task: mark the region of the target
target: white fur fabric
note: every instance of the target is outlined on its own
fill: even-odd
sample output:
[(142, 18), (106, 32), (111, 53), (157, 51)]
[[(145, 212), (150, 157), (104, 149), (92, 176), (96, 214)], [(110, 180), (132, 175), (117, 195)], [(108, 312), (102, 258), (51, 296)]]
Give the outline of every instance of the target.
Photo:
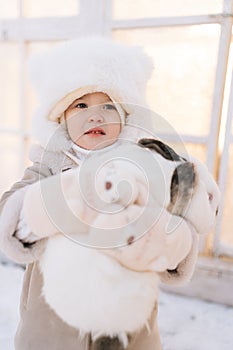
[[(36, 56), (31, 60), (30, 69), (32, 81), (36, 88), (42, 104), (47, 104), (48, 108), (48, 112), (61, 100), (70, 93), (80, 88), (85, 89), (80, 93), (99, 91), (109, 93), (115, 102), (144, 105), (145, 101), (145, 87), (153, 68), (151, 59), (144, 53), (140, 47), (132, 46), (127, 46), (102, 37), (96, 37), (94, 36), (68, 41)], [(89, 91), (84, 90), (92, 86)]]

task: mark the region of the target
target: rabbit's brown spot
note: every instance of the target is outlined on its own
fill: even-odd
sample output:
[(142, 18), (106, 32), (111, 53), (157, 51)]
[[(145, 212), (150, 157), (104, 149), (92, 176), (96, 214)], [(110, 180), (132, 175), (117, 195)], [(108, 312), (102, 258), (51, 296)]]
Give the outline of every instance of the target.
[(105, 184), (106, 191), (107, 190), (108, 190), (112, 188), (112, 183), (109, 181), (108, 180)]
[(209, 201), (212, 201), (213, 199), (213, 194), (212, 193), (208, 193)]
[(127, 244), (130, 245), (133, 243), (135, 237), (133, 235), (129, 237), (127, 241)]

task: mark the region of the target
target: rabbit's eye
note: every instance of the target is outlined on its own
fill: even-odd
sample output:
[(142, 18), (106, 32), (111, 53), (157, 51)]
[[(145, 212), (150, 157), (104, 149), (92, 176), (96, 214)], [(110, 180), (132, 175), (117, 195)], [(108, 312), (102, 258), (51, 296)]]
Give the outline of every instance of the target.
[(212, 193), (208, 193), (208, 196), (210, 203), (213, 199), (213, 194)]

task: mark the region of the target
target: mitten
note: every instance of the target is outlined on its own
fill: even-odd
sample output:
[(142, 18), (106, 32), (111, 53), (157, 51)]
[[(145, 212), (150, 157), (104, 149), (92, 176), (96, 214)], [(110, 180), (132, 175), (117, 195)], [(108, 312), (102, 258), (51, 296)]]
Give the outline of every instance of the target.
[(20, 264), (27, 264), (39, 259), (39, 258), (44, 250), (46, 243), (46, 239), (42, 239), (32, 244), (25, 244), (16, 236), (17, 230), (17, 226), (19, 222), (19, 216), (28, 187), (23, 188), (18, 190), (12, 194), (5, 204), (1, 213), (0, 228), (0, 247), (4, 248), (4, 253), (11, 259)]
[(40, 239), (42, 238), (37, 236), (33, 233), (32, 233), (31, 229), (28, 225), (26, 221), (25, 222), (24, 214), (23, 210), (21, 210), (17, 227), (15, 234), (15, 238), (16, 237), (21, 241), (25, 243), (31, 243), (35, 242)]
[(79, 184), (78, 181), (78, 173), (76, 168), (63, 173), (49, 177), (30, 185), (24, 199), (23, 210), (25, 221), (35, 235), (41, 238), (51, 236), (59, 232), (66, 234), (70, 234), (80, 232), (84, 233), (87, 229), (86, 225), (83, 221), (84, 206)]

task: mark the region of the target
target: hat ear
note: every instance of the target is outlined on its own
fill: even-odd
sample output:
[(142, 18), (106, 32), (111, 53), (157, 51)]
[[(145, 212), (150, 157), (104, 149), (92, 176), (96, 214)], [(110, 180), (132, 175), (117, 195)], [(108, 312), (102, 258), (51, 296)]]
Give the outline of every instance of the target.
[(143, 147), (147, 148), (156, 152), (166, 159), (172, 161), (180, 161), (185, 160), (185, 159), (181, 157), (169, 146), (161, 141), (150, 138), (143, 138), (138, 141), (138, 144)]

